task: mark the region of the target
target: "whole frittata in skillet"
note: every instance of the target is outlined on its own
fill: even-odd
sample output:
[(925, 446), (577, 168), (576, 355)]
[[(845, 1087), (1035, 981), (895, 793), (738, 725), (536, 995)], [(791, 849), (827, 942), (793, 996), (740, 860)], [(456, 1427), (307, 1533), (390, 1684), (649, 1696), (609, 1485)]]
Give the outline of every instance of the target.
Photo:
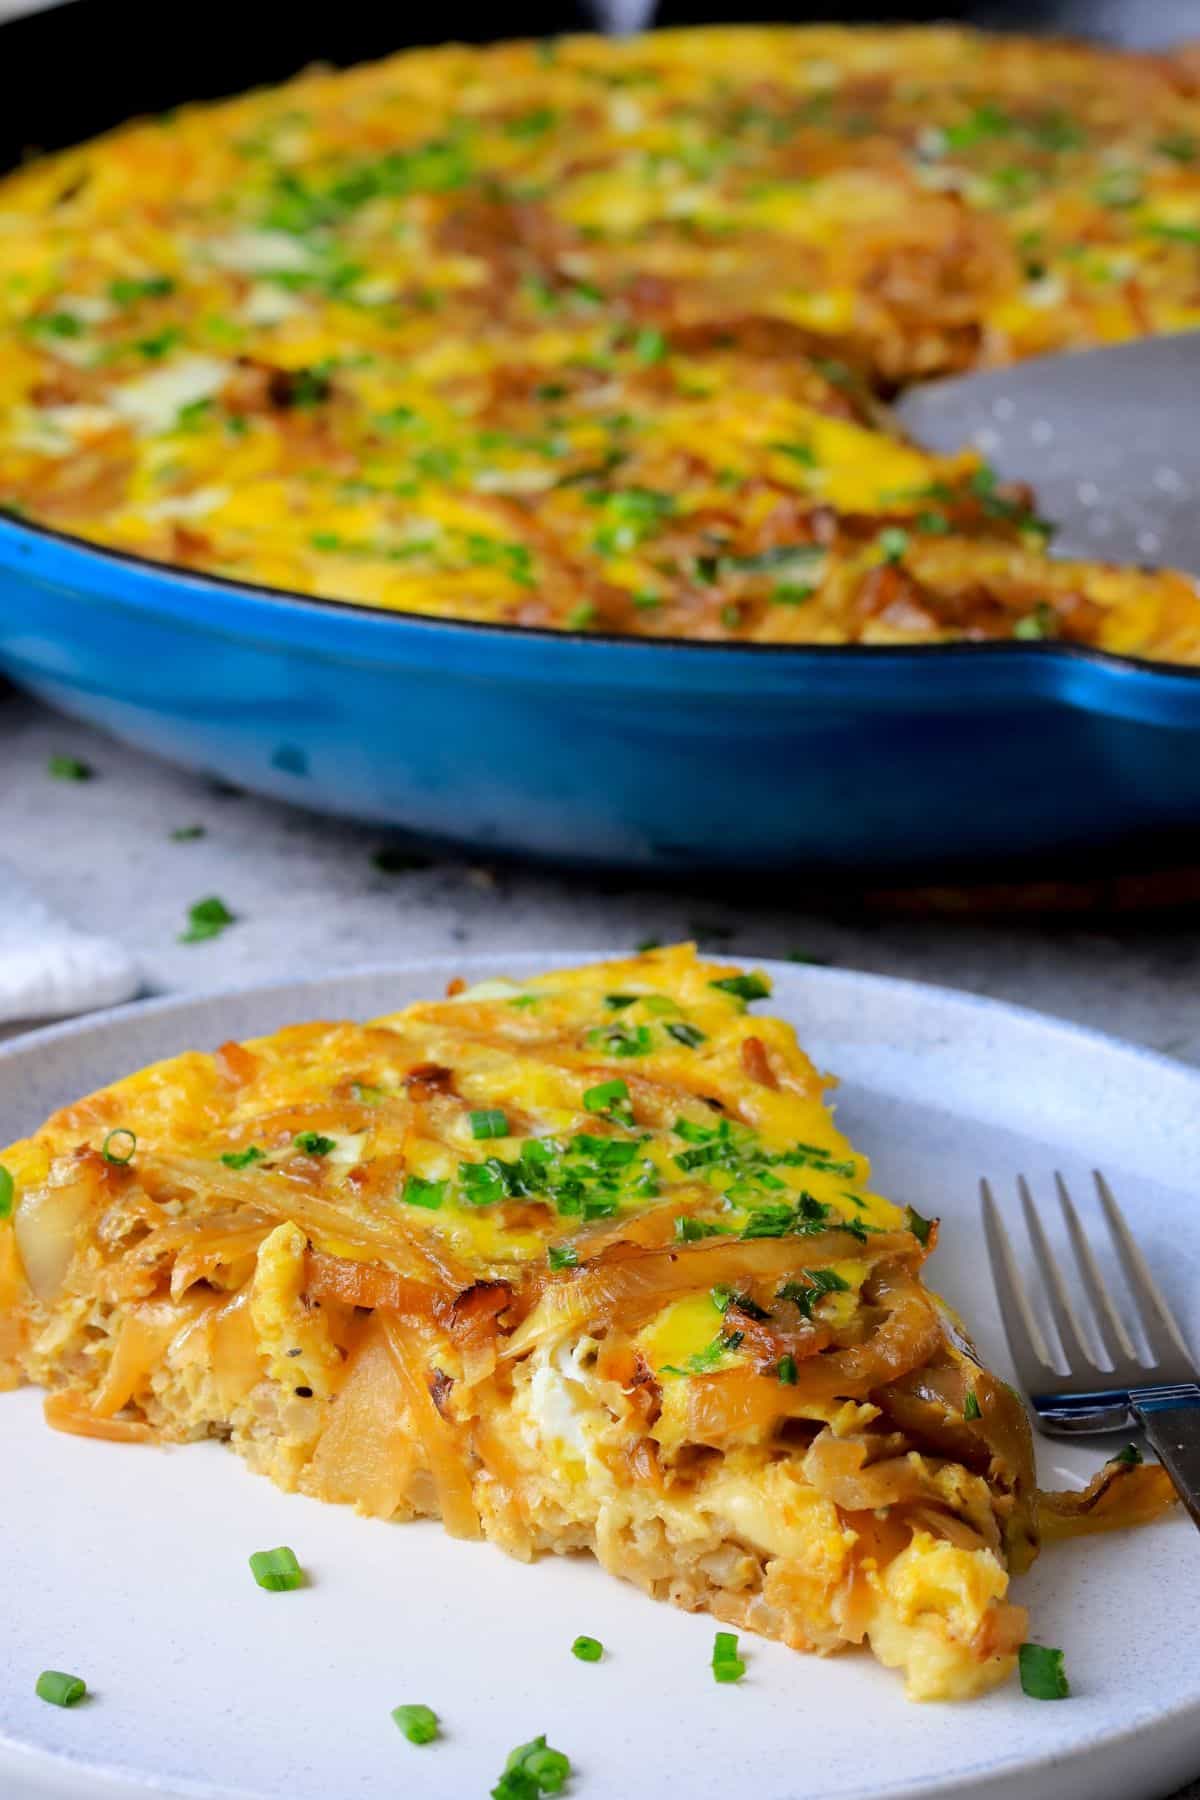
[(969, 1697), (1006, 1678), (1026, 1633), (1026, 1613), (1005, 1596), (1044, 1538), (1153, 1519), (1174, 1497), (1164, 1470), (1117, 1458), (1082, 1493), (1038, 1493), (1028, 1423), (1017, 1395), (982, 1366), (956, 1317), (920, 1280), (937, 1224), (870, 1191), (867, 1164), (834, 1125), (818, 1075), (785, 1022), (748, 1011), (770, 989), (763, 977), (700, 961), (687, 945), (513, 983), (496, 980), (369, 1024), (315, 1023), (159, 1064), (64, 1109), (0, 1157), (0, 1373), (45, 1384), (47, 1419), (63, 1430), (140, 1442), (220, 1436), (279, 1485), (388, 1519), (433, 1514), (460, 1537), (486, 1536), (519, 1557), (584, 1549), (652, 1595), (822, 1654), (865, 1642), (918, 1699)]
[(228, 577), (377, 607), (520, 625), (734, 641), (883, 643), (1054, 636), (1161, 659), (1200, 658), (1200, 603), (1190, 579), (1047, 561), (1046, 530), (1027, 491), (1001, 485), (979, 458), (924, 456), (891, 430), (879, 404), (899, 383), (1038, 352), (1200, 324), (1200, 107), (1195, 63), (952, 30), (719, 29), (423, 51), (131, 125), (0, 181), (0, 505), (93, 541)]

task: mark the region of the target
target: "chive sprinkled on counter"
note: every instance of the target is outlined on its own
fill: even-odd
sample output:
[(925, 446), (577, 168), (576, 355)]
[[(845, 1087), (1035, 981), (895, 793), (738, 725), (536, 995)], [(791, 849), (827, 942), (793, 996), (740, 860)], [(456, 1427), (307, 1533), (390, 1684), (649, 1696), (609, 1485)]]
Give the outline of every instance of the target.
[(735, 1634), (727, 1632), (716, 1632), (712, 1655), (712, 1667), (714, 1678), (718, 1683), (727, 1684), (739, 1681), (745, 1675), (745, 1664), (738, 1653), (738, 1639)]
[(418, 1703), (400, 1705), (392, 1710), (391, 1717), (408, 1741), (415, 1745), (426, 1745), (440, 1736), (440, 1726), (437, 1714), (427, 1705)]
[(61, 780), (79, 782), (91, 780), (94, 776), (94, 769), (84, 761), (64, 755), (53, 755), (48, 759), (47, 770), (51, 777)]
[(1069, 1697), (1070, 1689), (1064, 1666), (1064, 1659), (1062, 1650), (1028, 1642), (1021, 1645), (1018, 1654), (1019, 1673), (1022, 1690), (1027, 1696), (1041, 1700), (1056, 1700)]
[(258, 1585), (268, 1591), (292, 1591), (305, 1585), (305, 1576), (292, 1549), (286, 1545), (274, 1549), (252, 1553), (249, 1559), (249, 1566)]
[(54, 1670), (45, 1670), (38, 1676), (35, 1685), (35, 1692), (39, 1698), (48, 1703), (63, 1708), (73, 1707), (85, 1698), (87, 1691), (86, 1683), (81, 1677)]
[(602, 1659), (604, 1653), (603, 1646), (599, 1640), (593, 1637), (585, 1635), (579, 1635), (573, 1642), (571, 1647), (572, 1653), (578, 1660), (591, 1663), (598, 1662)]
[(182, 943), (192, 943), (204, 941), (218, 935), (235, 921), (235, 916), (220, 897), (215, 895), (206, 897), (189, 907), (187, 928), (179, 937), (178, 941)]

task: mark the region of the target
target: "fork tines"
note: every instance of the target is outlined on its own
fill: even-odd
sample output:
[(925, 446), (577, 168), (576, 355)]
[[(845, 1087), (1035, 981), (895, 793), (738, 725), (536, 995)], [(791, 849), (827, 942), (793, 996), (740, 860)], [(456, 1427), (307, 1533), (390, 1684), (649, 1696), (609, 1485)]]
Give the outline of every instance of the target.
[(1127, 1390), (1143, 1386), (1195, 1382), (1197, 1374), (1186, 1342), (1102, 1173), (1092, 1172), (1119, 1266), (1132, 1296), (1153, 1361), (1144, 1363), (1113, 1301), (1063, 1177), (1055, 1174), (1058, 1200), (1091, 1314), (1093, 1329), (1109, 1363), (1099, 1363), (1088, 1346), (1071, 1290), (1051, 1246), (1026, 1179), (1018, 1177), (1018, 1189), (1030, 1242), (1044, 1281), (1049, 1309), (1061, 1346), (1066, 1369), (1059, 1365), (1033, 1309), (1007, 1232), (988, 1180), (981, 1181), (984, 1229), (1003, 1320), (1020, 1382), (1031, 1396), (1054, 1390), (1062, 1394)]

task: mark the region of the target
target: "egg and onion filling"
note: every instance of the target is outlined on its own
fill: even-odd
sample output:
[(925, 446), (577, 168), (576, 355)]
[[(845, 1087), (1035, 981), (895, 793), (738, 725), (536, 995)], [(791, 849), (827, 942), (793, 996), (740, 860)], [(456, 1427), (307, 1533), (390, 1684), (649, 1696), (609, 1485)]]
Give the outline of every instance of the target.
[(368, 1024), (316, 1023), (173, 1058), (64, 1108), (0, 1160), (0, 1379), (43, 1383), (49, 1423), (88, 1436), (150, 1442), (221, 1436), (278, 1485), (387, 1519), (439, 1516), (453, 1535), (489, 1538), (518, 1557), (583, 1549), (651, 1595), (820, 1654), (865, 1644), (922, 1700), (972, 1696), (1006, 1678), (1026, 1633), (1026, 1614), (1007, 1594), (1044, 1537), (1149, 1519), (1170, 1503), (1162, 1470), (1110, 1463), (1082, 1495), (1038, 1493), (1028, 1423), (1015, 1393), (981, 1366), (958, 1321), (920, 1280), (937, 1225), (872, 1193), (865, 1160), (836, 1129), (819, 1076), (785, 1022), (749, 1012), (770, 990), (763, 976), (701, 961), (683, 945), (517, 983), (493, 980)]
[(918, 644), (961, 639), (1062, 640), (1165, 661), (1200, 662), (1200, 598), (1190, 575), (1054, 559), (1030, 490), (1000, 481), (978, 454), (930, 455), (903, 439), (886, 404), (906, 382), (1200, 324), (1200, 91), (1193, 60), (953, 29), (717, 28), (414, 50), (353, 70), (312, 69), (283, 86), (139, 121), (0, 179), (0, 509), (104, 547), (227, 578), (376, 608), (521, 626), (727, 642)]

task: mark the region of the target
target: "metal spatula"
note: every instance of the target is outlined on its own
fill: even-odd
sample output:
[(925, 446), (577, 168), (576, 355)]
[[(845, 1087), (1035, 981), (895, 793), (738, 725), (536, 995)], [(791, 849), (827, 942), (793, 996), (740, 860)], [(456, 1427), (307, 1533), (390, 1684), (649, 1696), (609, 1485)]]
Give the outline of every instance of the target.
[(1165, 565), (1200, 574), (1200, 330), (1050, 357), (912, 388), (894, 408), (903, 428), (918, 443), (939, 453), (975, 445), (1002, 477), (1032, 484), (1040, 514), (1058, 527), (1052, 548), (1059, 554), (1138, 564)]

